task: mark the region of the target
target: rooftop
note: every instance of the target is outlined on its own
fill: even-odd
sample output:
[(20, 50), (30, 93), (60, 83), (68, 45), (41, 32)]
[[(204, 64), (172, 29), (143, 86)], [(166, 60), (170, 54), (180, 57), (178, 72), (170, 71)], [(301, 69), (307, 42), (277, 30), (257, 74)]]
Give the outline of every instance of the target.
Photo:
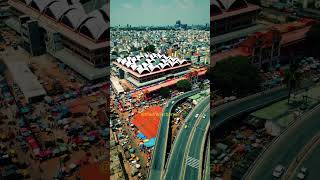
[(53, 56), (64, 63), (83, 76), (89, 80), (93, 80), (102, 78), (108, 76), (109, 72), (109, 70), (106, 66), (106, 68), (96, 68), (82, 60), (81, 61), (82, 57), (64, 48), (64, 49), (59, 50), (52, 54)]
[(211, 2), (211, 10), (212, 8), (214, 12), (213, 13), (211, 16), (211, 21), (214, 21), (226, 18), (227, 17), (235, 16), (241, 14), (254, 11), (260, 10), (260, 8), (259, 6), (247, 3), (245, 0), (214, 0), (212, 1)]
[(229, 41), (235, 39), (243, 37), (246, 37), (251, 34), (258, 31), (264, 30), (266, 27), (265, 25), (259, 24), (258, 25), (250, 26), (250, 27), (235, 31), (233, 31), (229, 33), (212, 37), (211, 40), (212, 45), (218, 44), (220, 43)]
[(119, 84), (119, 80), (113, 77), (110, 77), (110, 81), (111, 81), (113, 87), (116, 89), (117, 93), (123, 93), (124, 91), (124, 90), (120, 83)]
[[(78, 44), (85, 47), (90, 50), (98, 49), (103, 48), (108, 46), (109, 42), (107, 41), (96, 41), (100, 39), (93, 39), (88, 36), (78, 32), (74, 29), (62, 23), (57, 22), (57, 20), (46, 15), (42, 15), (39, 11), (34, 8), (30, 7), (23, 3), (19, 1), (15, 0), (8, 0), (8, 4), (27, 15), (37, 20), (41, 26), (52, 28), (66, 37)], [(89, 30), (91, 34), (97, 38), (98, 36), (102, 36), (103, 33), (107, 33), (109, 26), (109, 22), (104, 22), (100, 19), (102, 15), (98, 17), (97, 12), (93, 12), (91, 16), (95, 16), (94, 17), (101, 20), (95, 20), (98, 22), (88, 21), (84, 24), (89, 23), (89, 24), (85, 26), (84, 25), (80, 28), (85, 28)], [(73, 25), (77, 24), (81, 24), (77, 21), (71, 19), (78, 16), (77, 13), (78, 11), (80, 12), (81, 10), (77, 10), (77, 12), (73, 12), (76, 14), (71, 14), (65, 17)], [(97, 26), (92, 24), (98, 24), (103, 25), (103, 27)], [(101, 28), (104, 29), (105, 32), (100, 32)], [(91, 27), (95, 29), (91, 29)], [(99, 33), (97, 32), (99, 29)], [(64, 7), (59, 7), (62, 8)]]
[(191, 62), (184, 59), (180, 59), (171, 57), (168, 57), (164, 55), (153, 53), (151, 54), (147, 53), (143, 54), (145, 55), (140, 56), (140, 55), (132, 57), (123, 58), (119, 58), (113, 63), (120, 67), (124, 68), (131, 73), (139, 77), (141, 77), (166, 71), (168, 70), (186, 66), (191, 65)]
[(6, 56), (4, 57), (4, 61), (9, 70), (13, 77), (14, 81), (19, 87), (24, 95), (27, 99), (40, 96), (46, 95), (46, 92), (40, 83), (37, 78), (31, 71), (27, 65), (24, 61), (17, 61), (17, 59), (22, 57), (13, 55), (11, 56)]

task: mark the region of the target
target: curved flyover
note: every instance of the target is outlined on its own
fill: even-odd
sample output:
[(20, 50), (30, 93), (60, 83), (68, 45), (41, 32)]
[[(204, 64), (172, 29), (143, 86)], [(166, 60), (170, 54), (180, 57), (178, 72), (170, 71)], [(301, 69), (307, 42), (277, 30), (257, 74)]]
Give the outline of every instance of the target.
[[(202, 145), (204, 142), (203, 138), (205, 129), (207, 124), (209, 124), (210, 116), (210, 107), (209, 103), (210, 101), (210, 97), (207, 97), (199, 103), (189, 114), (186, 119), (187, 128), (182, 128), (179, 133), (174, 143), (173, 147), (171, 151), (166, 170), (164, 180), (172, 180), (183, 179), (184, 174), (186, 166), (191, 167), (195, 169), (194, 175), (198, 175), (197, 173), (200, 167), (201, 162), (201, 155), (199, 155), (203, 153)], [(198, 114), (198, 117), (194, 117)], [(204, 119), (204, 115), (206, 115)]]
[(170, 126), (170, 114), (172, 110), (172, 109), (176, 104), (178, 102), (185, 98), (186, 98), (200, 92), (200, 89), (196, 89), (198, 90), (191, 91), (175, 97), (169, 100), (163, 111), (162, 120), (161, 118), (160, 126), (158, 130), (155, 147), (154, 146), (153, 154), (150, 171), (148, 179), (153, 180), (161, 180), (162, 178), (165, 162), (167, 145), (169, 128)]
[(275, 167), (279, 164), (283, 165), (287, 169), (289, 165), (299, 157), (299, 153), (308, 143), (312, 138), (320, 132), (319, 118), (320, 116), (320, 106), (318, 106), (303, 116), (294, 124), (290, 127), (272, 143), (257, 161), (246, 177), (247, 180), (253, 180), (257, 179), (262, 180), (267, 180), (274, 179), (272, 173)]
[[(243, 98), (217, 107), (212, 109), (212, 112), (216, 112), (217, 114), (216, 118), (211, 118), (210, 123), (211, 129), (215, 130), (214, 129), (219, 126), (223, 123), (232, 118), (240, 115), (244, 113), (252, 112), (279, 101), (284, 99), (288, 97), (288, 88), (284, 86), (280, 86), (282, 87), (279, 87), (262, 92)], [(304, 80), (301, 82), (301, 86), (300, 88), (296, 93), (302, 92), (306, 89), (308, 89), (314, 85), (314, 83), (313, 83), (308, 80)]]
[(214, 129), (219, 126), (226, 121), (241, 114), (254, 111), (281, 100), (282, 100), (288, 97), (288, 89), (286, 88), (278, 88), (278, 89), (267, 91), (269, 92), (255, 94), (246, 98), (240, 99), (236, 101), (220, 106), (212, 109), (212, 111), (217, 113), (216, 117), (211, 119), (210, 122), (211, 127)]
[(190, 147), (187, 153), (188, 155), (187, 159), (194, 159), (198, 161), (199, 166), (193, 166), (193, 164), (190, 164), (189, 162), (184, 164), (183, 171), (184, 177), (181, 179), (188, 180), (196, 180), (196, 179), (200, 180), (202, 177), (202, 172), (204, 172), (203, 168), (203, 161), (207, 162), (205, 161), (207, 160), (203, 159), (205, 152), (206, 154), (205, 147), (205, 142), (207, 137), (207, 133), (209, 129), (210, 123), (210, 108), (206, 113), (206, 115), (204, 119), (200, 122), (198, 126), (195, 127), (195, 131), (192, 138)]

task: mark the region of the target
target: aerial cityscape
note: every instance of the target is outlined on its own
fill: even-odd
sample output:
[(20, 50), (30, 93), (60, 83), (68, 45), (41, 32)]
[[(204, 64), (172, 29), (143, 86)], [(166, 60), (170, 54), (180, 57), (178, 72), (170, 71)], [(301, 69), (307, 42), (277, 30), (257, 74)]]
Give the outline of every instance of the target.
[(319, 84), (320, 68), (318, 45), (319, 39), (319, 1), (315, 0), (230, 0), (211, 0), (210, 8), (211, 48), (211, 66), (209, 72), (211, 87), (210, 151), (211, 179), (219, 180), (230, 179), (266, 180), (277, 179), (319, 179), (319, 174), (317, 170), (319, 165), (319, 138), (320, 126), (318, 122), (320, 115), (320, 88)]
[[(198, 4), (194, 1), (180, 1), (186, 2), (184, 8), (180, 8), (178, 3), (170, 1), (142, 1), (138, 3), (128, 1), (123, 5), (121, 1), (111, 2), (110, 7), (112, 17), (121, 11), (122, 17), (111, 18), (110, 69), (111, 94), (110, 101), (110, 125), (111, 129), (110, 140), (110, 179), (148, 179), (152, 180), (173, 179), (210, 179), (210, 171), (203, 172), (204, 169), (210, 169), (209, 160), (203, 154), (209, 155), (209, 151), (210, 99), (210, 85), (207, 76), (207, 70), (210, 63), (209, 1), (203, 0)], [(159, 5), (161, 9), (160, 17), (156, 17)], [(150, 9), (145, 12), (138, 11), (141, 7)], [(130, 24), (126, 16), (134, 12), (130, 18)], [(156, 16), (147, 16), (151, 10)], [(132, 19), (139, 19), (139, 24)], [(170, 12), (175, 9), (175, 13)], [(191, 9), (195, 10), (190, 13)]]
[(320, 141), (320, 0), (136, 0), (132, 1), (114, 0), (0, 0), (0, 180), (158, 180), (253, 180), (294, 179), (319, 180)]
[(1, 1), (1, 15), (0, 40), (1, 47), (0, 72), (0, 122), (1, 135), (0, 152), (1, 156), (0, 165), (1, 179), (7, 180), (34, 179), (107, 179), (109, 175), (109, 154), (107, 150), (109, 139), (107, 104), (109, 93), (108, 73), (109, 59), (108, 49), (109, 33), (109, 3), (103, 0), (97, 1), (15, 0)]

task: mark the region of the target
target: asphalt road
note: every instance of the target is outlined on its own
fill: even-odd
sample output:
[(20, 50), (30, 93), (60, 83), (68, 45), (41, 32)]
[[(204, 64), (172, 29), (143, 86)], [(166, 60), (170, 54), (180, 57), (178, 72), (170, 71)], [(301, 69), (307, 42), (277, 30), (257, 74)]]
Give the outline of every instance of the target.
[(210, 173), (211, 168), (210, 163), (210, 141), (209, 144), (207, 148), (206, 155), (206, 160), (205, 167), (204, 178), (202, 179), (206, 180), (210, 180), (210, 175), (211, 171)]
[[(319, 175), (320, 159), (320, 144), (318, 144), (309, 156), (306, 158), (298, 169), (299, 172), (302, 167), (306, 167), (308, 170), (308, 171), (307, 175), (305, 179), (308, 180), (317, 180), (319, 179)], [(297, 173), (297, 171), (294, 175), (295, 176), (291, 179), (296, 179)]]
[(286, 98), (288, 94), (288, 90), (286, 89), (280, 89), (278, 90), (259, 95), (250, 97), (244, 100), (240, 100), (223, 105), (213, 109), (212, 112), (216, 111), (217, 113), (216, 117), (210, 120), (211, 126), (215, 127), (220, 125), (227, 120), (238, 115), (239, 115), (244, 112), (252, 111), (256, 110), (273, 103)]
[(168, 102), (163, 111), (163, 115), (160, 124), (157, 135), (156, 142), (153, 152), (153, 156), (151, 164), (150, 172), (149, 177), (150, 180), (161, 180), (163, 172), (165, 161), (166, 150), (168, 137), (168, 132), (170, 124), (170, 114), (174, 105), (179, 101), (183, 99), (193, 95), (201, 91), (199, 90), (194, 90), (196, 91), (187, 92), (181, 95), (175, 97), (168, 101)]
[[(213, 108), (211, 112), (217, 112), (217, 113), (216, 117), (211, 119), (210, 125), (212, 129), (214, 129), (218, 126), (219, 126), (226, 121), (241, 114), (245, 112), (252, 112), (256, 110), (260, 109), (266, 106), (284, 99), (288, 97), (288, 88), (283, 87), (282, 89), (281, 87), (269, 90), (253, 95), (247, 97), (242, 99), (219, 106), (215, 108)], [(314, 85), (311, 81), (307, 80), (303, 80), (301, 83), (301, 86), (298, 92), (304, 91), (307, 88), (309, 88)]]
[[(211, 97), (207, 97), (196, 106), (192, 112), (190, 112), (186, 120), (187, 122), (188, 128), (182, 128), (179, 133), (179, 134), (174, 142), (174, 143), (168, 162), (164, 179), (167, 180), (176, 180), (183, 175), (182, 173), (184, 165), (185, 160), (187, 157), (186, 152), (189, 141), (192, 131), (193, 127), (194, 127), (197, 120), (197, 119), (202, 118), (203, 118), (201, 114), (206, 112), (208, 111), (203, 111), (209, 106), (210, 98)], [(192, 165), (197, 166), (197, 160), (195, 159), (191, 159), (194, 160)], [(195, 114), (199, 114), (198, 118), (195, 118)], [(197, 148), (201, 148), (199, 147), (190, 147), (190, 149)], [(209, 118), (209, 116), (206, 117)]]
[(184, 166), (185, 170), (184, 177), (183, 179), (188, 180), (192, 180), (201, 179), (201, 175), (202, 169), (200, 165), (203, 162), (201, 162), (203, 154), (205, 153), (205, 149), (204, 145), (206, 136), (206, 127), (209, 126), (210, 120), (210, 109), (208, 109), (205, 114), (206, 114), (206, 118), (201, 120), (194, 133), (189, 150), (188, 157), (191, 157), (200, 160), (198, 168), (185, 164)]
[(248, 175), (245, 179), (254, 180), (258, 179), (261, 180), (268, 180), (277, 179), (272, 176), (273, 169), (277, 166), (275, 165), (281, 164), (287, 168), (291, 162), (295, 160), (300, 151), (308, 142), (310, 140), (320, 131), (320, 122), (319, 124), (320, 116), (320, 108), (319, 106), (313, 111), (306, 114), (300, 119), (291, 127), (279, 137), (277, 141), (268, 148), (257, 162)]

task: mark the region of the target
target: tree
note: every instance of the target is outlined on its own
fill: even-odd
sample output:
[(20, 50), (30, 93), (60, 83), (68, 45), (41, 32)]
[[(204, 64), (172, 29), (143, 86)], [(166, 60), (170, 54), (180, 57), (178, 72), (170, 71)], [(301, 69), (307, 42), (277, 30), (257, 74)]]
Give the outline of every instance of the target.
[(170, 95), (170, 89), (167, 87), (162, 87), (159, 92), (162, 97), (169, 97)]
[(298, 64), (290, 61), (290, 65), (289, 69), (285, 71), (285, 74), (284, 81), (289, 89), (288, 96), (288, 103), (290, 103), (290, 101), (291, 93), (295, 91), (300, 85), (301, 79), (301, 73), (298, 72)]
[(146, 52), (154, 53), (155, 51), (155, 46), (153, 45), (149, 45), (145, 47), (144, 50)]
[(117, 56), (118, 56), (118, 53), (116, 51), (112, 51), (112, 53), (110, 54)]
[(192, 89), (192, 85), (190, 81), (188, 80), (181, 80), (177, 82), (176, 86), (179, 90), (184, 91), (190, 91)]
[(221, 96), (229, 96), (233, 95), (240, 96), (247, 95), (251, 93), (255, 92), (260, 89), (261, 82), (261, 77), (259, 76), (259, 72), (258, 68), (250, 63), (247, 57), (238, 56), (236, 57), (231, 57), (217, 63), (215, 67), (210, 69), (209, 75), (211, 76), (211, 83), (213, 90), (219, 91)]
[(306, 34), (306, 41), (310, 55), (317, 57), (320, 57), (320, 52), (318, 48), (320, 45), (320, 24), (314, 24)]

